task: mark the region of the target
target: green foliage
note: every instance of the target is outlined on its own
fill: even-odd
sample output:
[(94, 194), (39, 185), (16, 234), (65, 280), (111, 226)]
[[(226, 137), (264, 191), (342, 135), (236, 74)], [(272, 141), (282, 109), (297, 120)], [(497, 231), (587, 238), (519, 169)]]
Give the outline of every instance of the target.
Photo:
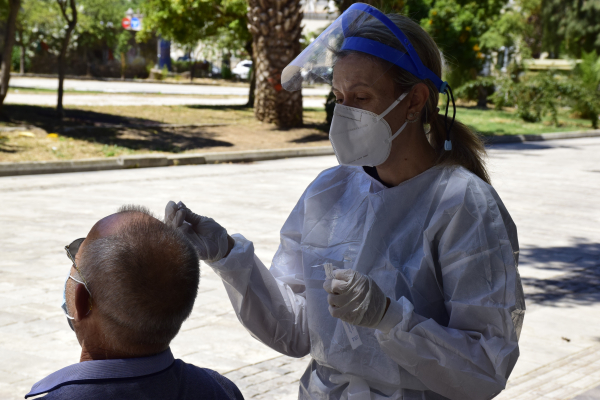
[(598, 90), (598, 86), (600, 85), (600, 58), (595, 50), (589, 53), (583, 52), (582, 57), (582, 61), (575, 70), (575, 74), (580, 78), (583, 84), (591, 88), (591, 89)]
[(12, 71), (16, 71), (18, 72), (20, 68), (20, 50), (17, 46), (13, 46), (11, 58), (11, 69)]
[[(500, 12), (508, 0), (491, 0), (479, 1), (457, 0), (429, 0), (430, 7), (428, 17), (421, 20), (421, 25), (435, 40), (447, 59), (449, 66), (449, 70), (446, 78), (452, 87), (458, 87), (470, 80), (475, 79), (478, 73), (482, 68), (487, 52), (496, 48), (483, 43), (481, 39), (500, 18)], [(491, 43), (494, 47), (498, 43)]]
[(491, 95), (491, 99), (494, 103), (497, 110), (507, 106), (512, 106), (516, 107), (518, 116), (527, 122), (540, 122), (544, 116), (549, 115), (553, 124), (558, 127), (558, 110), (561, 104), (572, 92), (571, 88), (561, 78), (550, 71), (541, 73), (524, 75), (521, 80), (516, 81), (506, 77), (497, 80), (497, 84), (495, 92)]
[(504, 46), (508, 47), (511, 46), (518, 47), (522, 58), (529, 58), (541, 52), (542, 29), (541, 16), (541, 0), (516, 0), (504, 7), (496, 20), (490, 26), (488, 30), (481, 35), (480, 42), (482, 48), (492, 50), (498, 49)]
[[(124, 46), (126, 35), (131, 33), (123, 30), (121, 26), (121, 20), (125, 15), (126, 10), (131, 7), (136, 8), (142, 0), (77, 0), (78, 20), (76, 27), (70, 42), (70, 50), (87, 49), (98, 47), (104, 47), (115, 48), (119, 46)], [(58, 54), (64, 34), (64, 28), (65, 22), (56, 0), (22, 0), (22, 7), (17, 24), (17, 43), (23, 42), (29, 56), (40, 50), (40, 43), (42, 42), (48, 45), (50, 54)], [(128, 50), (123, 47), (118, 51)]]
[(573, 87), (573, 95), (571, 101), (573, 109), (580, 114), (582, 118), (588, 119), (592, 122), (592, 126), (597, 129), (598, 127), (598, 118), (600, 114), (600, 58), (595, 51), (589, 53), (583, 52), (582, 59), (582, 63), (578, 65), (574, 72)]
[(142, 7), (145, 17), (142, 31), (137, 34), (137, 41), (145, 41), (155, 33), (166, 39), (174, 41), (181, 45), (189, 51), (193, 49), (199, 41), (211, 38), (217, 46), (232, 48), (250, 40), (251, 36), (247, 28), (246, 8), (247, 4), (245, 0), (144, 0)]
[(478, 100), (479, 96), (479, 91), (482, 86), (486, 89), (488, 94), (490, 94), (494, 92), (496, 84), (496, 77), (480, 77), (466, 83), (455, 90), (454, 91), (454, 97), (469, 100)]
[(553, 53), (556, 58), (562, 53), (579, 58), (583, 52), (600, 51), (600, 1), (594, 0), (583, 1), (579, 0), (542, 0), (542, 10), (544, 29), (544, 48)]

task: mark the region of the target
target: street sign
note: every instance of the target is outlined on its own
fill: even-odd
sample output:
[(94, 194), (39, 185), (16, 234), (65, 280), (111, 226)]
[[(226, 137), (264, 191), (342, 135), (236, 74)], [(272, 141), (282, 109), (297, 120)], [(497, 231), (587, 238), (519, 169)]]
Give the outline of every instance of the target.
[(132, 17), (130, 23), (130, 29), (132, 30), (139, 31), (141, 28), (141, 23), (139, 18), (135, 17)]
[(122, 19), (122, 27), (125, 29), (130, 29), (131, 23), (131, 21), (129, 17), (126, 17)]

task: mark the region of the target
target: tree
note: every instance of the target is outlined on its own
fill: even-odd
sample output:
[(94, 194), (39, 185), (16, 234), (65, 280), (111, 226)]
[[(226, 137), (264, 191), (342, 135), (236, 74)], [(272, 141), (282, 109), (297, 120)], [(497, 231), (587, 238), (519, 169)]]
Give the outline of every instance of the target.
[(12, 56), (13, 47), (15, 36), (15, 32), (17, 16), (20, 8), (20, 0), (8, 0), (8, 16), (6, 22), (6, 30), (4, 44), (4, 48), (2, 54), (2, 58), (0, 74), (0, 111), (7, 93), (9, 85)]
[(249, 0), (248, 18), (253, 39), (253, 48), (255, 63), (256, 82), (255, 97), (255, 115), (258, 120), (276, 124), (279, 127), (293, 127), (302, 125), (302, 96), (301, 91), (291, 92), (284, 91), (281, 84), (281, 72), (300, 52), (301, 25), (303, 14), (298, 0)]
[(543, 0), (542, 5), (544, 49), (550, 52), (551, 57), (557, 58), (562, 54), (580, 58), (583, 52), (589, 53), (595, 50), (600, 52), (600, 2), (589, 0)]
[[(244, 43), (250, 40), (245, 16), (246, 12), (246, 2), (242, 0), (216, 0), (212, 1), (198, 0), (145, 0), (142, 4), (142, 10), (144, 14), (143, 30), (137, 34), (136, 41), (146, 41), (154, 34), (158, 35), (164, 39), (173, 41), (181, 45), (188, 53), (192, 53), (199, 41), (214, 38), (218, 40), (239, 40)], [(192, 59), (190, 75), (192, 80), (195, 63)]]
[[(67, 24), (61, 46), (58, 61), (58, 76), (59, 80), (57, 106), (57, 115), (61, 120), (64, 116), (64, 111), (62, 102), (63, 98), (63, 88), (65, 72), (65, 58), (72, 32), (74, 30), (77, 23), (77, 15), (76, 0), (57, 0), (62, 15)], [(70, 7), (70, 17), (68, 11)]]
[(480, 38), (480, 43), (482, 48), (491, 50), (498, 49), (502, 47), (512, 47), (520, 54), (521, 58), (539, 57), (541, 52), (542, 38), (541, 0), (514, 0), (503, 8), (502, 12), (495, 21), (489, 28)]
[[(20, 73), (24, 73), (27, 53), (28, 50), (31, 51), (31, 45), (40, 37), (38, 36), (49, 30), (48, 26), (53, 18), (59, 16), (48, 11), (48, 1), (30, 0), (21, 0), (21, 11), (18, 16), (16, 26), (15, 44), (20, 47)], [(57, 32), (59, 29), (59, 24), (56, 24)]]

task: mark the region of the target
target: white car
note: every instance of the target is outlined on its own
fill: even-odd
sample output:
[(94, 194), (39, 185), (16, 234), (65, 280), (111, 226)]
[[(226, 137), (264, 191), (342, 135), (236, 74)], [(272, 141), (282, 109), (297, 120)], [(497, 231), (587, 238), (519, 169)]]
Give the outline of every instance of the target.
[(251, 69), (253, 64), (251, 60), (243, 60), (238, 63), (232, 70), (232, 74), (234, 78), (242, 80), (246, 80), (249, 79), (250, 69)]

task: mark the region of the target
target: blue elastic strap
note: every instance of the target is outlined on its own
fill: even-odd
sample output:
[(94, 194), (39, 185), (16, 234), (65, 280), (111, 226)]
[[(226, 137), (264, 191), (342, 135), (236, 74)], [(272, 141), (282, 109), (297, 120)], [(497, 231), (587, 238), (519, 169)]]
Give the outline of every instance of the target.
[[(399, 28), (384, 14), (375, 8), (366, 4), (360, 3), (355, 3), (348, 8), (346, 12), (342, 15), (342, 27), (346, 38), (342, 46), (341, 50), (353, 50), (358, 51), (378, 57), (394, 64), (412, 74), (420, 79), (430, 79), (441, 94), (446, 90), (447, 82), (442, 81), (436, 74), (424, 66), (409, 40)], [(402, 44), (407, 51), (409, 57), (404, 53), (387, 45), (368, 39), (357, 37), (347, 37), (352, 34), (349, 31), (349, 15), (353, 14), (353, 10), (364, 12), (369, 14), (376, 18), (386, 26), (397, 38)]]

